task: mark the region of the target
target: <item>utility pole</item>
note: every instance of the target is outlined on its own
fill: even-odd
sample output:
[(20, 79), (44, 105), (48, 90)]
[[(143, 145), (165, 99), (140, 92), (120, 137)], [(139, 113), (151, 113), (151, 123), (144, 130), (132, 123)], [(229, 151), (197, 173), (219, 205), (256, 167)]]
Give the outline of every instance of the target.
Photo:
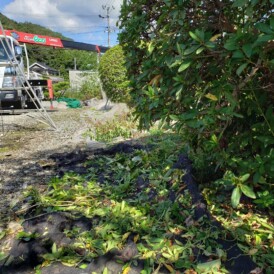
[(74, 58), (74, 70), (77, 70), (77, 67), (76, 58)]
[(110, 47), (110, 33), (113, 31), (110, 26), (110, 14), (111, 10), (114, 10), (115, 8), (113, 6), (111, 7), (104, 5), (102, 6), (103, 10), (106, 10), (106, 16), (99, 15), (99, 17), (103, 19), (107, 18), (107, 26), (106, 31), (108, 34), (108, 47)]

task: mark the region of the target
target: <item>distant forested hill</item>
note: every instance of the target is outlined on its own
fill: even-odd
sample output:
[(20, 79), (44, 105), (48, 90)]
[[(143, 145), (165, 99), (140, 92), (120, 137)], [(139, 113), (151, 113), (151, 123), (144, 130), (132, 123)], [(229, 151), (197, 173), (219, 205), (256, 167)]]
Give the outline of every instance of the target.
[(21, 23), (16, 21), (12, 20), (0, 13), (0, 19), (4, 29), (14, 29), (20, 31), (34, 33), (43, 35), (47, 35), (55, 37), (57, 37), (68, 40), (72, 40), (62, 35), (61, 33), (55, 32), (47, 28), (43, 27), (39, 25), (28, 22)]
[[(77, 64), (77, 69), (82, 70), (86, 70), (95, 69), (97, 66), (97, 58), (96, 53), (90, 52), (73, 50), (61, 49), (55, 49), (50, 47), (30, 45), (27, 45), (30, 63), (37, 62), (45, 63), (47, 65), (60, 71), (60, 74), (66, 79), (68, 79), (68, 71), (74, 68), (74, 58), (76, 58)], [(33, 23), (27, 22), (20, 23), (12, 20), (0, 13), (0, 20), (5, 30), (6, 29), (14, 29), (14, 30), (50, 36), (57, 37), (67, 40), (72, 40), (62, 35), (61, 33), (55, 32), (49, 29)]]

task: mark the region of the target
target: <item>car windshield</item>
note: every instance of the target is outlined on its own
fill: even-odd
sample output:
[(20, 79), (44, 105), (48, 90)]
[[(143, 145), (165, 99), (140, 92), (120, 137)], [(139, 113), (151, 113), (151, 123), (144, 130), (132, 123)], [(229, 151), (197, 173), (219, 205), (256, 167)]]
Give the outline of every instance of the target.
[[(6, 40), (5, 40), (2, 38), (0, 38), (0, 61), (10, 61), (10, 58), (9, 57), (10, 55), (11, 58), (12, 55), (10, 51), (10, 49), (7, 44)], [(9, 54), (9, 56), (8, 55)]]

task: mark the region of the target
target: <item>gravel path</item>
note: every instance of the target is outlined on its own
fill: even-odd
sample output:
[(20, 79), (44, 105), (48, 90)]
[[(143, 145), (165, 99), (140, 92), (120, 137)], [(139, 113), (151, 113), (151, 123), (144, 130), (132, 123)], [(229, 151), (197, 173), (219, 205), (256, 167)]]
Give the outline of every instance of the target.
[(92, 128), (96, 121), (103, 121), (112, 120), (128, 112), (127, 107), (123, 104), (112, 104), (108, 110), (105, 109), (105, 103), (100, 100), (92, 100), (89, 107), (84, 107), (80, 109), (57, 109), (63, 107), (54, 104), (54, 110), (48, 113), (51, 118), (57, 126), (57, 131), (33, 118), (37, 113), (32, 112), (19, 115), (0, 115), (0, 228), (9, 220), (11, 215), (15, 211), (14, 207), (22, 198), (22, 193), (24, 189), (31, 185), (35, 185), (36, 187), (45, 188), (48, 181), (54, 175), (54, 169), (46, 168), (56, 164), (48, 157), (55, 153), (68, 153), (73, 151), (79, 153), (84, 150), (97, 148), (105, 145), (83, 137), (83, 133)]

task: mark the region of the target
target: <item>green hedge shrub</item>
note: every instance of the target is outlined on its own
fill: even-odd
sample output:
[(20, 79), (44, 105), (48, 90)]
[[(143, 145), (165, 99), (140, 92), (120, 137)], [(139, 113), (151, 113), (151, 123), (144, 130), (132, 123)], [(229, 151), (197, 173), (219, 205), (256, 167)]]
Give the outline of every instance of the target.
[(113, 102), (122, 102), (129, 103), (129, 82), (126, 75), (126, 69), (124, 65), (124, 60), (125, 62), (123, 51), (121, 45), (117, 45), (107, 51), (101, 58), (99, 66), (99, 73), (103, 88), (106, 93), (107, 97)]
[(93, 76), (90, 76), (87, 80), (83, 82), (80, 88), (79, 93), (82, 95), (79, 97), (83, 99), (81, 100), (86, 100), (94, 98), (101, 99), (102, 97), (100, 86), (97, 78)]
[(53, 88), (54, 92), (67, 91), (65, 90), (69, 89), (70, 85), (70, 83), (66, 81), (62, 82), (59, 82), (55, 84), (53, 84)]
[(221, 1), (175, 1), (167, 0), (159, 1), (132, 0), (123, 2), (120, 19), (121, 32), (119, 39), (126, 56), (126, 65), (131, 82), (132, 90), (131, 94), (136, 110), (135, 114), (140, 118), (140, 126), (148, 129), (156, 120), (162, 120), (166, 125), (184, 133), (196, 166), (208, 171), (212, 166), (214, 171), (224, 172), (229, 169), (237, 176), (249, 176), (244, 185), (256, 188), (256, 193), (261, 197), (266, 190), (273, 194), (273, 190), (269, 188), (274, 179), (274, 120), (273, 109), (274, 87), (274, 30), (273, 1), (240, 0), (234, 1), (227, 0)]

